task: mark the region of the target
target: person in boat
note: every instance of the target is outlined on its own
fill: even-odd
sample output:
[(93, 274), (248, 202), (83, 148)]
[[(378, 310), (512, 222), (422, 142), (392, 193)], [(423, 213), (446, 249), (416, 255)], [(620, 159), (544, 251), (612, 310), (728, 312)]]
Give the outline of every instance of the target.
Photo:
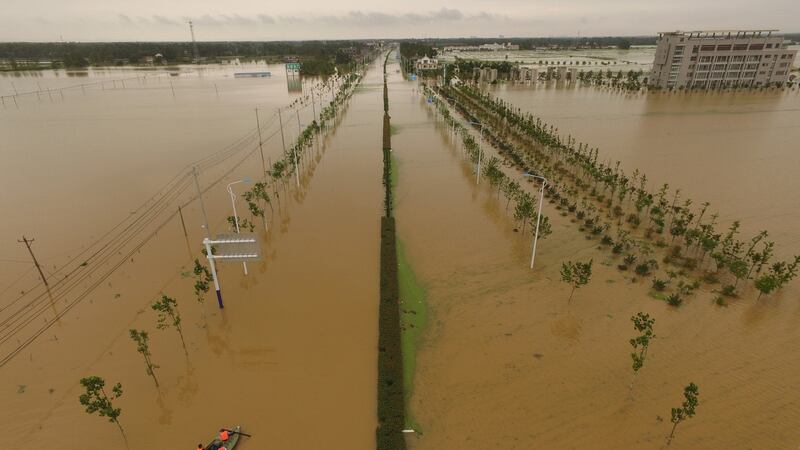
[(219, 432), (219, 437), (220, 441), (224, 444), (225, 443), (229, 440), (230, 436), (237, 432), (236, 431), (227, 429), (225, 428), (221, 428)]

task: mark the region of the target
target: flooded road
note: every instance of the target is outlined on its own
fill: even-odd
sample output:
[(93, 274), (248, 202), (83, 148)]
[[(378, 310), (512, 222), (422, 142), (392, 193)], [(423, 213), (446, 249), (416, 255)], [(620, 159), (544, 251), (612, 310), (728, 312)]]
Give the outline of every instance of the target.
[[(162, 447), (189, 448), (212, 437), (220, 426), (241, 425), (253, 438), (245, 438), (241, 448), (332, 448), (365, 449), (374, 447), (378, 277), (377, 265), (381, 203), (380, 104), (380, 70), (372, 68), (324, 142), (314, 144), (303, 159), (300, 191), (295, 191), (292, 178), (280, 192), (281, 199), (267, 215), (269, 233), (255, 220), (265, 257), (249, 264), (250, 274), (244, 277), (240, 264), (222, 264), (220, 274), (226, 309), (218, 310), (212, 292), (201, 305), (194, 299), (191, 259), (200, 258), (201, 212), (196, 200), (183, 209), (189, 235), (185, 237), (175, 210), (157, 209), (147, 232), (166, 219), (147, 244), (133, 251), (127, 262), (0, 371), (0, 401), (4, 406), (0, 428), (6, 434), (24, 434), (29, 448), (125, 448), (118, 430), (104, 419), (86, 414), (78, 402), (80, 377), (96, 375), (123, 386), (124, 395), (116, 401), (131, 449)], [(3, 208), (19, 210), (2, 228), (9, 241), (2, 244), (3, 258), (25, 260), (13, 236), (28, 232), (36, 237), (35, 249), (51, 270), (58, 270), (59, 258), (73, 257), (80, 245), (112, 227), (188, 162), (236, 142), (243, 149), (217, 164), (205, 160), (200, 178), (213, 234), (229, 231), (224, 217), (232, 213), (225, 185), (248, 176), (260, 180), (261, 162), (254, 134), (254, 107), (269, 109), (289, 103), (300, 95), (286, 92), (285, 79), (243, 80), (250, 88), (221, 90), (237, 100), (216, 102), (216, 92), (199, 80), (176, 83), (175, 101), (167, 89), (129, 91), (90, 93), (86, 99), (0, 113), (4, 135), (14, 139), (3, 143), (3, 156), (14, 165), (4, 165)], [(177, 299), (188, 349), (185, 357), (175, 329), (156, 330), (156, 316), (149, 305), (162, 292)], [(150, 347), (161, 389), (157, 390), (127, 332), (132, 327), (150, 332)], [(274, 162), (282, 152), (275, 114), (262, 115), (265, 158)], [(20, 288), (35, 283), (35, 273), (20, 271), (25, 277), (2, 296), (4, 306), (14, 301)], [(287, 146), (297, 136), (294, 110), (285, 112)], [(79, 288), (88, 288), (112, 262), (108, 261), (78, 282)], [(23, 123), (56, 126), (58, 131), (17, 133)], [(76, 297), (60, 294), (52, 308), (60, 313)], [(193, 186), (190, 178), (179, 187), (178, 199), (191, 199)], [(299, 119), (304, 127), (312, 118), (312, 107), (302, 107)], [(18, 343), (16, 335), (4, 343), (4, 351)], [(29, 180), (27, 190), (18, 189), (22, 180)], [(61, 140), (60, 149), (45, 144)], [(29, 148), (29, 152), (12, 152), (17, 147)], [(92, 130), (102, 138), (87, 139)], [(235, 185), (239, 194), (247, 185)]]
[[(398, 181), (396, 211), (398, 234), (416, 276), (426, 291), (429, 317), (417, 354), (417, 367), (410, 407), (419, 432), (408, 437), (409, 444), (416, 449), (661, 448), (671, 428), (670, 409), (681, 405), (683, 388), (692, 381), (700, 387), (700, 404), (695, 417), (679, 426), (671, 448), (792, 448), (800, 439), (795, 423), (800, 419), (800, 398), (795, 381), (800, 358), (794, 342), (800, 339), (800, 309), (797, 282), (765, 301), (756, 302), (752, 285), (725, 308), (712, 303), (718, 286), (704, 285), (678, 310), (649, 296), (649, 280), (633, 282), (629, 273), (616, 270), (617, 261), (578, 231), (578, 226), (545, 203), (545, 212), (553, 223), (553, 235), (539, 242), (535, 271), (529, 271), (530, 235), (513, 232), (515, 222), (486, 180), (476, 187), (474, 172), (435, 115), (409, 82), (402, 82), (397, 75), (390, 85), (392, 119), (399, 132), (393, 139)], [(640, 311), (654, 316), (656, 338), (651, 345), (646, 364), (636, 379), (631, 400), (632, 375), (629, 339), (637, 335), (629, 318)], [(595, 261), (592, 282), (578, 290), (568, 305), (569, 287), (560, 281), (559, 271), (564, 260)], [(531, 191), (518, 172), (506, 171)], [(498, 154), (486, 145), (487, 156)]]

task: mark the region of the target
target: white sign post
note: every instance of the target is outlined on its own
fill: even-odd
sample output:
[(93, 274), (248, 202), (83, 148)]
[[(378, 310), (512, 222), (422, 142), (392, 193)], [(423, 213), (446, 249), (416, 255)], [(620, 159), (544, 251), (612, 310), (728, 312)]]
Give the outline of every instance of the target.
[(214, 240), (207, 238), (203, 240), (213, 279), (219, 306), (220, 309), (224, 308), (219, 281), (216, 268), (216, 260), (241, 262), (256, 260), (261, 258), (260, 246), (257, 241), (255, 233), (238, 233), (236, 234), (225, 234), (217, 236)]

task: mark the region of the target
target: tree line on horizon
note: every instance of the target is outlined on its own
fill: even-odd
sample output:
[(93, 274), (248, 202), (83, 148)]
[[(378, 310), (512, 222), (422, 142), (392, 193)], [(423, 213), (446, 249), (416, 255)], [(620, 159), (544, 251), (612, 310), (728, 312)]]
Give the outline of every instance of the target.
[[(168, 63), (188, 63), (193, 61), (193, 50), (191, 42), (89, 42), (85, 43), (71, 42), (64, 43), (58, 42), (6, 42), (0, 44), (0, 58), (11, 62), (11, 67), (16, 68), (18, 60), (53, 61), (53, 68), (66, 67), (77, 68), (95, 65), (100, 66), (134, 64), (145, 58), (160, 54)], [(210, 62), (224, 58), (237, 57), (241, 58), (276, 59), (294, 58), (308, 66), (309, 75), (332, 73), (335, 66), (353, 63), (355, 55), (360, 55), (366, 46), (366, 41), (330, 41), (266, 42), (246, 41), (244, 42), (197, 42), (199, 56), (204, 60)]]

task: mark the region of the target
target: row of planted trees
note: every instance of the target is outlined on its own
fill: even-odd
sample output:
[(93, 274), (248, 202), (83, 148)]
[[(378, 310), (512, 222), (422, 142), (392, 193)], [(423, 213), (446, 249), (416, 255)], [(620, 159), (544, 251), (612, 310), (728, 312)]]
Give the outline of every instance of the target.
[(746, 240), (739, 237), (740, 222), (735, 222), (725, 230), (719, 230), (718, 214), (710, 214), (708, 203), (701, 203), (698, 208), (678, 190), (671, 191), (667, 183), (655, 190), (649, 189), (647, 176), (637, 170), (627, 175), (620, 167), (620, 161), (613, 163), (599, 161), (599, 150), (577, 142), (570, 136), (563, 138), (555, 127), (548, 125), (502, 100), (496, 99), (469, 86), (456, 88), (441, 88), (440, 92), (452, 98), (456, 106), (469, 120), (484, 123), (484, 134), (515, 167), (526, 172), (534, 172), (551, 180), (545, 194), (563, 216), (571, 215), (589, 239), (598, 236), (602, 245), (621, 258), (620, 270), (631, 268), (641, 277), (650, 277), (659, 265), (653, 254), (657, 248), (667, 249), (662, 261), (677, 270), (667, 270), (668, 279), (653, 279), (653, 288), (659, 292), (671, 284), (676, 289), (667, 299), (678, 306), (700, 283), (678, 280), (681, 276), (693, 273), (710, 282), (724, 279), (719, 301), (724, 302), (723, 296), (735, 296), (740, 282), (751, 279), (760, 296), (782, 288), (797, 276), (800, 256), (784, 261), (774, 261), (775, 244), (765, 230)]
[[(486, 159), (482, 148), (482, 144), (477, 141), (463, 124), (457, 120), (443, 104), (437, 93), (427, 85), (423, 85), (426, 93), (432, 96), (445, 124), (455, 135), (460, 137), (464, 153), (468, 160), (477, 167), (480, 166), (480, 170), (497, 193), (498, 197), (502, 194), (505, 198), (505, 210), (512, 214), (517, 224), (519, 230), (524, 234), (527, 229), (531, 234), (536, 231), (534, 225), (537, 208), (537, 200), (522, 187), (519, 182), (508, 177), (502, 169), (500, 160), (496, 157)], [(539, 237), (543, 238), (551, 234), (552, 230), (549, 218), (543, 214), (538, 229)], [(474, 118), (468, 114), (467, 118)]]
[(276, 207), (281, 209), (281, 194), (288, 195), (292, 178), (297, 179), (296, 183), (299, 188), (300, 171), (306, 166), (310, 164), (309, 156), (315, 140), (320, 133), (328, 129), (336, 119), (338, 110), (342, 108), (351, 97), (356, 87), (361, 82), (361, 74), (353, 72), (337, 79), (337, 90), (328, 104), (321, 109), (319, 116), (304, 128), (300, 130), (296, 139), (288, 148), (284, 147), (281, 157), (270, 164), (265, 173), (264, 180), (254, 183), (252, 188), (242, 194), (252, 218), (228, 216), (227, 221), (233, 231), (238, 219), (239, 226), (252, 232), (255, 228), (254, 221), (260, 218), (265, 230), (269, 230), (266, 214), (266, 209), (273, 213)]
[[(483, 172), (490, 184), (507, 197), (506, 210), (511, 201), (515, 201), (514, 216), (521, 224), (523, 231), (526, 224), (533, 216), (535, 201), (517, 182), (507, 177), (500, 167), (500, 160), (492, 156), (485, 164)], [(633, 372), (629, 389), (631, 401), (633, 400), (634, 384), (637, 376), (645, 364), (651, 342), (656, 336), (653, 329), (656, 320), (647, 314), (640, 312), (630, 318), (638, 335), (628, 340), (633, 349), (630, 354)], [(480, 158), (481, 147), (472, 136), (451, 114), (437, 93), (428, 86), (424, 86), (425, 93), (431, 96), (446, 125), (450, 128), (451, 132), (461, 134), (465, 153), (473, 163), (477, 164)], [(576, 290), (588, 284), (592, 277), (593, 261), (565, 261), (560, 270), (561, 280), (570, 287), (568, 302), (571, 302)], [(672, 428), (666, 438), (666, 445), (669, 446), (674, 438), (678, 424), (694, 416), (698, 405), (699, 390), (696, 384), (690, 382), (683, 390), (684, 401), (679, 406), (670, 410), (670, 418)], [(462, 113), (469, 122), (475, 123), (480, 119), (465, 108), (457, 103), (453, 105)], [(540, 228), (540, 236), (551, 234), (549, 222), (544, 216)], [(506, 150), (508, 156), (513, 160), (524, 161), (524, 155)], [(503, 149), (506, 145), (495, 137), (493, 143)]]
[[(284, 151), (281, 158), (273, 163), (266, 174), (270, 181), (255, 183), (252, 189), (242, 194), (253, 217), (260, 217), (267, 229), (265, 210), (267, 206), (272, 210), (272, 198), (269, 191), (279, 200), (281, 188), (286, 193), (288, 182), (302, 164), (301, 156), (311, 147), (314, 138), (322, 130), (327, 129), (337, 116), (337, 112), (352, 95), (361, 78), (360, 73), (350, 73), (340, 79), (338, 89), (330, 101), (320, 112), (319, 117), (300, 132), (298, 137), (292, 146)], [(122, 410), (114, 405), (114, 401), (123, 395), (122, 383), (117, 383), (107, 389), (105, 380), (98, 376), (88, 376), (79, 381), (85, 392), (79, 396), (79, 402), (89, 414), (98, 414), (116, 425), (127, 445), (127, 437), (120, 421)], [(183, 332), (181, 316), (176, 298), (163, 294), (150, 304), (151, 308), (156, 314), (155, 328), (160, 330), (173, 329), (179, 338), (184, 353), (188, 359), (189, 352)], [(156, 371), (161, 367), (153, 358), (149, 331), (142, 329), (129, 329), (129, 335), (144, 364), (146, 374), (151, 377), (157, 389), (161, 389)], [(193, 289), (196, 301), (202, 305), (213, 281), (211, 271), (196, 258), (192, 271)], [(238, 218), (240, 227), (254, 229), (253, 222), (244, 218)], [(227, 221), (233, 225), (236, 219), (232, 215)]]

